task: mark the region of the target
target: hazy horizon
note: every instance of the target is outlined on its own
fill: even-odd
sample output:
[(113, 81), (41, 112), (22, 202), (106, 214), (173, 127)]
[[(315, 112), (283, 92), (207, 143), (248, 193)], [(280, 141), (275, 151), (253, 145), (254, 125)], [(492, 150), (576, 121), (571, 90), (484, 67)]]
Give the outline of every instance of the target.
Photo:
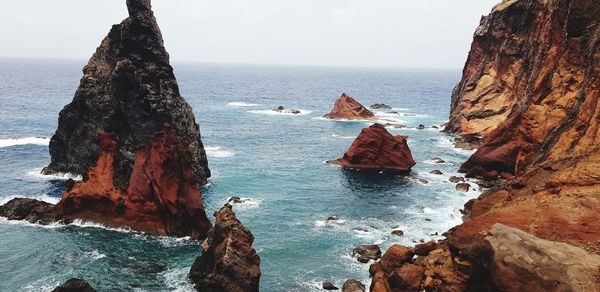
[[(217, 3), (206, 1), (181, 0), (176, 3), (164, 0), (153, 0), (153, 8), (164, 37), (166, 47), (174, 63), (186, 63), (246, 65), (290, 65), (315, 67), (432, 68), (462, 68), (469, 50), (473, 34), (481, 16), (489, 13), (498, 0), (488, 0), (471, 3), (466, 0), (451, 1), (431, 0), (417, 3), (377, 0), (366, 2), (358, 0), (308, 0), (301, 2), (266, 0), (247, 2), (239, 0), (228, 0)], [(4, 43), (0, 50), (0, 58), (88, 60), (112, 26), (128, 16), (124, 0), (91, 0), (84, 2), (73, 0), (52, 1), (32, 0), (28, 1), (8, 0), (0, 12), (0, 17), (5, 23), (0, 28)]]

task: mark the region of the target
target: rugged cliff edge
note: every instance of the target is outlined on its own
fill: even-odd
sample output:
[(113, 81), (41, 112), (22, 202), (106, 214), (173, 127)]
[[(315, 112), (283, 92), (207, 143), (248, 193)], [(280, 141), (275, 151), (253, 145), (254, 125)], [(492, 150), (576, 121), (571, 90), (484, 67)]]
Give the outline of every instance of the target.
[(259, 282), (261, 274), (260, 267), (260, 258), (252, 246), (254, 238), (251, 232), (240, 223), (232, 209), (231, 205), (226, 204), (222, 209), (215, 213), (216, 221), (207, 238), (202, 245), (203, 254), (196, 259), (190, 271), (189, 276), (198, 291), (217, 291), (248, 292), (259, 291)]
[(364, 171), (408, 172), (416, 163), (407, 144), (407, 136), (394, 136), (387, 131), (383, 125), (376, 123), (367, 128), (364, 128), (341, 159), (327, 161), (327, 163), (340, 165), (345, 168)]
[[(84, 75), (72, 101), (60, 112), (58, 127), (50, 143), (51, 163), (44, 169), (44, 173), (72, 173), (82, 175), (84, 179), (63, 193), (61, 201), (54, 208), (36, 202), (14, 201), (2, 215), (10, 217), (16, 204), (22, 212), (24, 204), (31, 204), (30, 210), (37, 213), (30, 215), (19, 213), (20, 217), (33, 221), (63, 220), (67, 222), (77, 219), (89, 220), (112, 226), (128, 226), (135, 230), (152, 234), (204, 238), (211, 225), (204, 211), (200, 190), (210, 175), (199, 131), (191, 108), (180, 94), (158, 25), (151, 9), (150, 0), (127, 0), (129, 17), (113, 27), (83, 70)], [(53, 211), (46, 214), (38, 213), (41, 209)]]
[(436, 249), (416, 258), (401, 261), (384, 255), (381, 261), (395, 263), (389, 270), (373, 269), (373, 291), (415, 291), (422, 289), (448, 291), (553, 291), (598, 290), (600, 283), (600, 265), (596, 254), (600, 254), (600, 153), (600, 5), (594, 0), (506, 0), (494, 7), (490, 15), (483, 18), (475, 33), (471, 51), (463, 72), (463, 78), (453, 93), (451, 117), (447, 130), (464, 136), (483, 136), (482, 146), (460, 168), (470, 176), (494, 180), (499, 175), (508, 178), (465, 205), (465, 222), (446, 233), (447, 238)]

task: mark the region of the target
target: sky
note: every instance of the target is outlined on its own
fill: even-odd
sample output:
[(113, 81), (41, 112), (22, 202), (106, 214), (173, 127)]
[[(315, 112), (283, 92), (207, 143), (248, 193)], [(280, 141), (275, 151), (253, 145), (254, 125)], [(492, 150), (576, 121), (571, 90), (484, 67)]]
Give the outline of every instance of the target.
[[(463, 68), (473, 35), (482, 15), (489, 13), (498, 0), (217, 0), (153, 0), (153, 8), (164, 37), (166, 48), (174, 62), (223, 63), (236, 63), (323, 66), (432, 68)], [(124, 0), (0, 0), (0, 57), (75, 59), (87, 60), (113, 25), (128, 16)]]

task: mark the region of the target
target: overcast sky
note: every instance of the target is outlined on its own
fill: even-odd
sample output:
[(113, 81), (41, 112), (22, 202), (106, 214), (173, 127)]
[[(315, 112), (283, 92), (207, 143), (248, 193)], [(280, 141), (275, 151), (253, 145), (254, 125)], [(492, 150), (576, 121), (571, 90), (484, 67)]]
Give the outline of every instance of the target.
[[(482, 14), (488, 14), (497, 0), (217, 0), (153, 0), (153, 7), (164, 37), (166, 47), (173, 61), (224, 63), (240, 63), (391, 67), (459, 68), (464, 65), (474, 31)], [(114, 23), (119, 23), (127, 14), (124, 0), (0, 0), (0, 57), (27, 57), (88, 59)]]

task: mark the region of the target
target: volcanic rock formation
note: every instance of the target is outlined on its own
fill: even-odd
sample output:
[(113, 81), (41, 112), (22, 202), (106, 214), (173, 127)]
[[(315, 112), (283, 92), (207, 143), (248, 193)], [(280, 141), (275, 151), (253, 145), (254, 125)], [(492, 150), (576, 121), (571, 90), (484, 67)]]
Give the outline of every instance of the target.
[[(521, 230), (500, 224), (496, 224), (482, 237), (451, 239), (442, 246), (414, 259), (410, 256), (392, 258), (395, 254), (387, 252), (378, 263), (372, 265), (370, 271), (374, 275), (370, 290), (379, 292), (396, 291), (594, 291), (600, 289), (600, 256), (592, 255), (580, 248), (568, 244), (545, 240), (533, 236)], [(403, 247), (408, 253), (411, 248)], [(384, 268), (382, 263), (388, 263)]]
[[(70, 173), (82, 175), (84, 180), (63, 193), (62, 199), (53, 211), (53, 218), (68, 221), (79, 218), (114, 226), (126, 225), (136, 230), (153, 234), (204, 238), (210, 226), (203, 207), (200, 189), (210, 175), (204, 150), (200, 139), (199, 126), (195, 121), (192, 109), (180, 95), (177, 83), (165, 49), (160, 31), (148, 0), (127, 0), (129, 17), (120, 24), (114, 25), (83, 70), (84, 75), (72, 101), (60, 112), (58, 129), (50, 141), (51, 163), (42, 171), (47, 174), (56, 173)], [(34, 222), (36, 216), (24, 216)], [(39, 203), (30, 203), (37, 206), (32, 211), (39, 210)]]
[(226, 204), (221, 210), (215, 213), (216, 221), (214, 227), (210, 229), (207, 239), (203, 242), (202, 247), (203, 254), (196, 259), (190, 271), (189, 276), (199, 291), (220, 291), (243, 292), (259, 291), (260, 269), (260, 258), (252, 246), (254, 239), (252, 234), (236, 217), (230, 205)]
[(326, 161), (327, 163), (336, 164), (346, 168), (365, 171), (407, 172), (416, 164), (408, 147), (406, 136), (394, 136), (387, 131), (383, 125), (376, 123), (369, 127), (362, 130), (343, 157), (337, 160)]
[(353, 120), (357, 119), (362, 120), (367, 120), (374, 119), (374, 114), (361, 104), (353, 98), (343, 93), (339, 99), (337, 99), (331, 112), (325, 115), (324, 118), (335, 119), (344, 119)]
[(600, 118), (600, 5), (594, 0), (506, 0), (494, 7), (491, 14), (483, 18), (475, 34), (472, 48), (463, 73), (463, 79), (454, 91), (451, 118), (447, 130), (469, 137), (479, 135), (484, 137), (481, 147), (460, 169), (469, 176), (491, 179), (503, 178), (496, 186), (465, 205), (466, 221), (446, 233), (447, 238), (433, 251), (412, 261), (397, 262), (393, 272), (373, 270), (374, 287), (400, 288), (407, 291), (433, 290), (443, 291), (595, 291), (600, 287), (600, 266), (597, 255), (600, 250)]

